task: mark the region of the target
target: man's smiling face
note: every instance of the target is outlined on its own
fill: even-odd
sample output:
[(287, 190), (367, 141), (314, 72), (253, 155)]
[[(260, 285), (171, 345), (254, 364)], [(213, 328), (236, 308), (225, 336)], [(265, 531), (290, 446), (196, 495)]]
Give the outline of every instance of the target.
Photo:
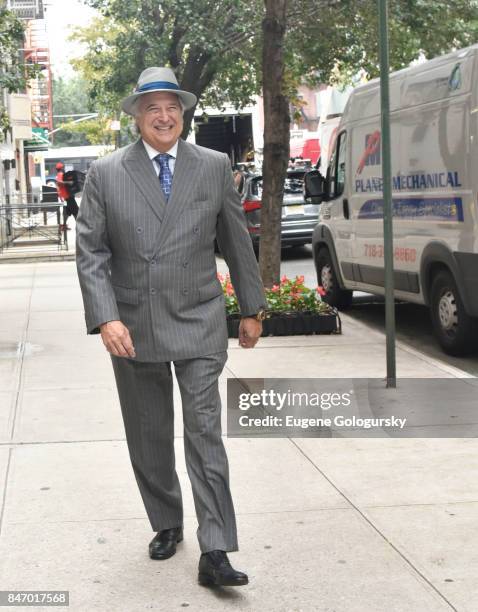
[(176, 94), (165, 92), (152, 92), (141, 96), (137, 103), (137, 110), (135, 117), (137, 125), (143, 139), (155, 149), (163, 153), (167, 151), (174, 145), (181, 135), (183, 128), (183, 120), (182, 111), (178, 96)]

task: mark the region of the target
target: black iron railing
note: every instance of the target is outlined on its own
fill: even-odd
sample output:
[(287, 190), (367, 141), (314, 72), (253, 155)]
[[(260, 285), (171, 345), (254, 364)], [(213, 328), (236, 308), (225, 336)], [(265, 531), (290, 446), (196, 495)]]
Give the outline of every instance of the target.
[(23, 203), (1, 202), (0, 207), (0, 254), (6, 249), (17, 249), (21, 247), (52, 247), (58, 250), (68, 250), (67, 228), (64, 220), (63, 203), (53, 202), (30, 202)]

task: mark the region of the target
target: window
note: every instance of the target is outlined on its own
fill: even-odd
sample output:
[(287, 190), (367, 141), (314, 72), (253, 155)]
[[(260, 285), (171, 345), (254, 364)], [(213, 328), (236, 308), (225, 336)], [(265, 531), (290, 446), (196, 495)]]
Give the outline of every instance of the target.
[(336, 171), (335, 173), (336, 165), (336, 153), (337, 149), (335, 147), (330, 159), (327, 174), (327, 199), (333, 199), (335, 193), (336, 179)]
[(347, 153), (347, 132), (342, 132), (338, 137), (329, 165), (328, 173), (328, 182), (327, 199), (334, 200), (332, 199), (337, 198), (343, 194), (345, 186), (345, 164)]
[[(304, 171), (288, 171), (284, 183), (284, 200), (289, 196), (295, 196), (303, 194), (304, 184)], [(260, 177), (251, 181), (251, 195), (262, 197), (263, 184), (262, 177)]]
[(328, 198), (333, 199), (338, 197), (344, 193), (346, 173), (346, 144), (347, 136), (346, 132), (342, 132), (338, 137), (335, 149), (331, 158), (329, 168), (329, 179)]
[(337, 168), (336, 193), (336, 197), (340, 196), (344, 191), (345, 186), (346, 170), (346, 145), (347, 135), (345, 131), (339, 136), (338, 145)]

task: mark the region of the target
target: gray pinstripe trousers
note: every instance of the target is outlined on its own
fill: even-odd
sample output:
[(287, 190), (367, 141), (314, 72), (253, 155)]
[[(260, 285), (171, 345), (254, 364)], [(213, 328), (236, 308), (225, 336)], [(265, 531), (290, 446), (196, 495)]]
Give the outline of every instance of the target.
[[(170, 362), (150, 363), (112, 356), (113, 367), (119, 395), (129, 452), (135, 477), (153, 530), (158, 531), (183, 524), (182, 494), (175, 467), (173, 385)], [(235, 514), (229, 486), (229, 471), (227, 457), (221, 435), (221, 402), (218, 387), (218, 379), (227, 359), (226, 351), (202, 357), (173, 362), (182, 400), (186, 465), (192, 488), (198, 524), (197, 535), (201, 552), (216, 550), (233, 551), (238, 550)]]

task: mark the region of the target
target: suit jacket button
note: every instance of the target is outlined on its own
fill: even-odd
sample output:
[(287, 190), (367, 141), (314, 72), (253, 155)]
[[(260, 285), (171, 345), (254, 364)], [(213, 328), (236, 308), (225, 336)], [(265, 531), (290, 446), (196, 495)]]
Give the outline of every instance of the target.
[(137, 233), (141, 233), (143, 232), (143, 228), (141, 227), (137, 227), (136, 229)]
[(188, 261), (184, 261), (186, 262), (183, 262), (183, 266), (185, 269), (188, 265)]
[(199, 228), (198, 226), (194, 226), (193, 231), (194, 233), (198, 233), (199, 232)]
[(156, 260), (152, 259), (150, 262), (150, 265), (154, 266), (156, 264)]
[(188, 293), (188, 289), (187, 288), (183, 288), (182, 293), (185, 295), (189, 294)]
[(156, 293), (156, 289), (153, 288), (151, 289), (150, 290), (151, 295), (155, 295)]

